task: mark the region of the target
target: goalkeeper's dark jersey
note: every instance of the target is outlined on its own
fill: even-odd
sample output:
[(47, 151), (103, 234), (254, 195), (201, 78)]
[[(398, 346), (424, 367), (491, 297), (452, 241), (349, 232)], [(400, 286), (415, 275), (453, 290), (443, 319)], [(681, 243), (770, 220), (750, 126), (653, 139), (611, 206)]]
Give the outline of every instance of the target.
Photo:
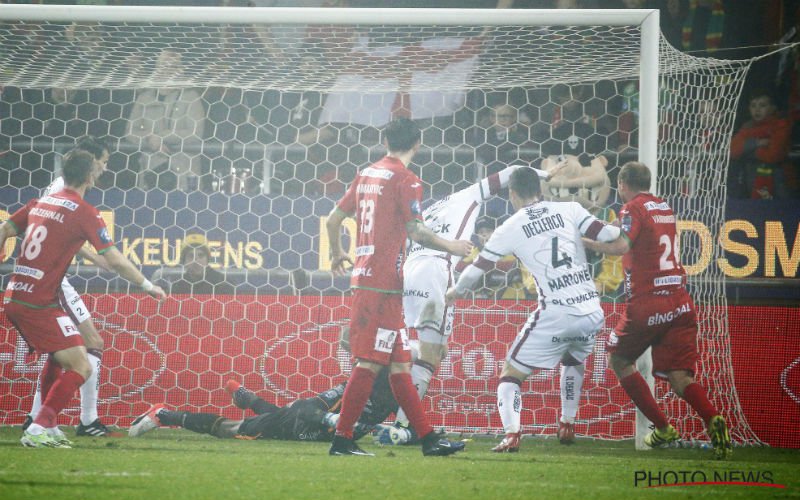
[[(335, 430), (324, 423), (323, 418), (326, 413), (338, 413), (346, 384), (342, 383), (329, 390), (310, 398), (297, 400), (289, 406), (279, 407), (271, 405), (269, 410), (256, 416), (247, 418), (241, 424), (238, 435), (261, 439), (295, 440), (306, 441), (331, 441)], [(388, 369), (384, 368), (376, 378), (371, 395), (354, 430), (354, 438), (357, 439), (371, 431), (374, 426), (382, 422), (398, 409), (398, 404), (394, 398), (388, 379)]]

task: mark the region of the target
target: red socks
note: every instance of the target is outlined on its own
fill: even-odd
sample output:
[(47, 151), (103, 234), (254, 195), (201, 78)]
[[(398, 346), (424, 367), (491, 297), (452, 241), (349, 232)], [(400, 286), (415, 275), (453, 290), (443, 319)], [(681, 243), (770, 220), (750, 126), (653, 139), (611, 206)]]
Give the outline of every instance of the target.
[(61, 375), (52, 385), (45, 398), (44, 386), (42, 389), (43, 401), (42, 406), (34, 422), (42, 427), (49, 428), (56, 426), (57, 422), (57, 416), (72, 399), (76, 391), (85, 381), (84, 377), (73, 371), (65, 371)]
[(376, 375), (371, 370), (356, 366), (353, 370), (346, 386), (342, 399), (342, 405), (338, 422), (336, 428), (336, 434), (345, 438), (352, 439), (353, 435), (353, 428), (361, 414), (370, 396)]
[(433, 430), (428, 421), (416, 389), (412, 381), (410, 373), (396, 373), (390, 375), (390, 384), (394, 395), (400, 407), (405, 411), (410, 423), (416, 431), (418, 436), (421, 438), (429, 434)]
[(705, 390), (699, 383), (693, 382), (684, 389), (683, 398), (692, 408), (696, 410), (707, 425), (711, 418), (719, 414), (719, 413), (709, 400)]
[(39, 379), (40, 385), (40, 392), (41, 400), (44, 401), (47, 397), (51, 388), (55, 382), (62, 374), (63, 370), (60, 364), (55, 361), (52, 356), (49, 356), (43, 368)]
[(663, 412), (658, 407), (657, 403), (651, 392), (649, 387), (640, 373), (636, 372), (621, 379), (620, 384), (639, 410), (654, 424), (657, 429), (663, 429), (669, 424)]

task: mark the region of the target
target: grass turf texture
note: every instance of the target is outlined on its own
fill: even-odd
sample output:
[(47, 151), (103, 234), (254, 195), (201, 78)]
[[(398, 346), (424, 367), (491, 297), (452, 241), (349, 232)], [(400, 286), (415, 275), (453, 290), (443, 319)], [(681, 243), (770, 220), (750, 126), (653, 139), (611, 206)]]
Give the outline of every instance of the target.
[[(423, 457), (418, 447), (379, 447), (368, 437), (359, 441), (363, 448), (376, 453), (376, 457), (329, 457), (326, 443), (224, 440), (175, 429), (159, 429), (137, 439), (75, 437), (72, 428), (63, 428), (75, 444), (73, 449), (27, 449), (19, 444), (19, 427), (0, 427), (0, 498), (4, 500), (29, 498), (44, 499), (239, 499), (245, 498), (274, 499), (482, 499), (583, 498), (620, 500), (634, 495), (638, 498), (800, 498), (800, 454), (797, 450), (737, 448), (731, 461), (715, 462), (709, 450), (671, 449), (635, 452), (631, 441), (611, 442), (580, 440), (573, 446), (562, 446), (554, 439), (523, 439), (519, 454), (496, 454), (488, 451), (498, 440), (479, 438), (467, 443), (467, 451), (451, 457)], [(771, 472), (773, 482), (787, 486), (782, 489), (748, 486), (706, 486), (647, 488), (634, 486), (634, 473), (638, 470), (663, 473), (667, 471), (703, 471), (712, 481), (714, 472)]]

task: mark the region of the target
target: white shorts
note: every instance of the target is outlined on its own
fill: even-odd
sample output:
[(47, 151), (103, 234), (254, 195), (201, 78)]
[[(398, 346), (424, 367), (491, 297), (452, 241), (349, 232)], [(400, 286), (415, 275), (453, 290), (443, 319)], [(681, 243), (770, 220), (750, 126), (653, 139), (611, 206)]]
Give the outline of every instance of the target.
[(568, 354), (577, 361), (582, 363), (593, 352), (596, 337), (604, 324), (604, 316), (602, 308), (588, 315), (578, 316), (565, 314), (562, 307), (549, 307), (543, 310), (537, 310), (530, 316), (508, 351), (506, 359), (515, 369), (530, 374), (535, 368), (551, 369), (556, 367), (564, 355)]
[(407, 262), (404, 267), (404, 285), (403, 308), (406, 327), (417, 329), (419, 341), (428, 343), (446, 345), (447, 339), (453, 331), (454, 307), (445, 307), (445, 295), (448, 287), (453, 284), (449, 260), (438, 257), (421, 257)]
[(78, 325), (91, 318), (88, 308), (78, 293), (65, 277), (62, 281), (61, 287), (64, 297), (64, 306), (68, 313), (72, 316), (74, 321)]

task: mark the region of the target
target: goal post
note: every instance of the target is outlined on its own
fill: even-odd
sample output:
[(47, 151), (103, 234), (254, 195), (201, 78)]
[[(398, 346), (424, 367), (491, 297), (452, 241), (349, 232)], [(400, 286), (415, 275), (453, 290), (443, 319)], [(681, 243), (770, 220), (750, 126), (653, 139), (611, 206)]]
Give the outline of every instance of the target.
[[(143, 396), (198, 408), (226, 408), (220, 382), (229, 376), (266, 387), (277, 401), (312, 393), (342, 378), (350, 359), (336, 348), (337, 333), (347, 316), (341, 286), (326, 269), (326, 243), (320, 222), (358, 169), (383, 153), (376, 131), (397, 112), (423, 123), (423, 148), (414, 167), (428, 186), (427, 198), (438, 199), (478, 179), (492, 164), (539, 159), (552, 132), (566, 120), (566, 105), (579, 101), (582, 116), (574, 121), (594, 130), (580, 142), (601, 141), (599, 152), (612, 159), (611, 173), (626, 160), (639, 159), (653, 170), (653, 190), (671, 201), (679, 218), (698, 223), (682, 225), (682, 250), (697, 281), (692, 291), (701, 309), (701, 369), (715, 374), (705, 379), (739, 443), (757, 443), (737, 399), (729, 353), (724, 275), (707, 262), (722, 252), (714, 243), (724, 212), (727, 154), (736, 106), (749, 62), (696, 58), (676, 51), (660, 35), (658, 9), (538, 10), (528, 9), (260, 8), (1, 5), (0, 10), (0, 85), (18, 94), (0, 138), (25, 168), (0, 180), (0, 196), (10, 210), (32, 196), (26, 185), (39, 186), (77, 131), (100, 130), (115, 140), (115, 179), (94, 200), (111, 212), (116, 238), (150, 273), (177, 274), (188, 228), (204, 231), (215, 261), (233, 279), (241, 279), (233, 293), (219, 299), (180, 296), (160, 311), (121, 294), (127, 290), (101, 274), (84, 279), (84, 290), (107, 291), (91, 296), (107, 333), (126, 332), (113, 348), (116, 366), (105, 400), (123, 426), (141, 409)], [(470, 303), (457, 315), (456, 339), (431, 389), (430, 408), (438, 424), (461, 432), (489, 432), (498, 429), (491, 380), (512, 331), (523, 323), (528, 302), (510, 303), (495, 297)], [(639, 449), (648, 424), (621, 395), (619, 386), (607, 382), (601, 338), (587, 374), (586, 409), (579, 414), (579, 433), (602, 438), (635, 437)], [(133, 111), (162, 99), (158, 89), (173, 89), (174, 105), (186, 108), (184, 132), (163, 136), (164, 147), (187, 158), (174, 185), (149, 184), (142, 172), (158, 158), (147, 150), (155, 120)], [(547, 373), (525, 384), (535, 407), (524, 412), (524, 429), (533, 433), (554, 434), (558, 374)], [(686, 440), (703, 439), (701, 426), (675, 395), (656, 384), (656, 398), (677, 419)], [(9, 384), (15, 419), (22, 413), (31, 379), (30, 363), (21, 369), (4, 368), (0, 384)], [(622, 310), (618, 295), (606, 297), (607, 333)], [(501, 105), (513, 106), (518, 124), (499, 127)], [(160, 345), (156, 334), (183, 328), (186, 337)], [(503, 152), (515, 131), (526, 130), (510, 157)], [(188, 325), (203, 325), (207, 337), (194, 341), (188, 332)], [(21, 359), (9, 328), (3, 349)], [(181, 54), (177, 61), (156, 60), (166, 50)], [(492, 216), (505, 216), (505, 204), (496, 203)], [(714, 144), (700, 142), (711, 127)], [(182, 193), (198, 180), (200, 192)], [(639, 364), (649, 373), (648, 355)]]

